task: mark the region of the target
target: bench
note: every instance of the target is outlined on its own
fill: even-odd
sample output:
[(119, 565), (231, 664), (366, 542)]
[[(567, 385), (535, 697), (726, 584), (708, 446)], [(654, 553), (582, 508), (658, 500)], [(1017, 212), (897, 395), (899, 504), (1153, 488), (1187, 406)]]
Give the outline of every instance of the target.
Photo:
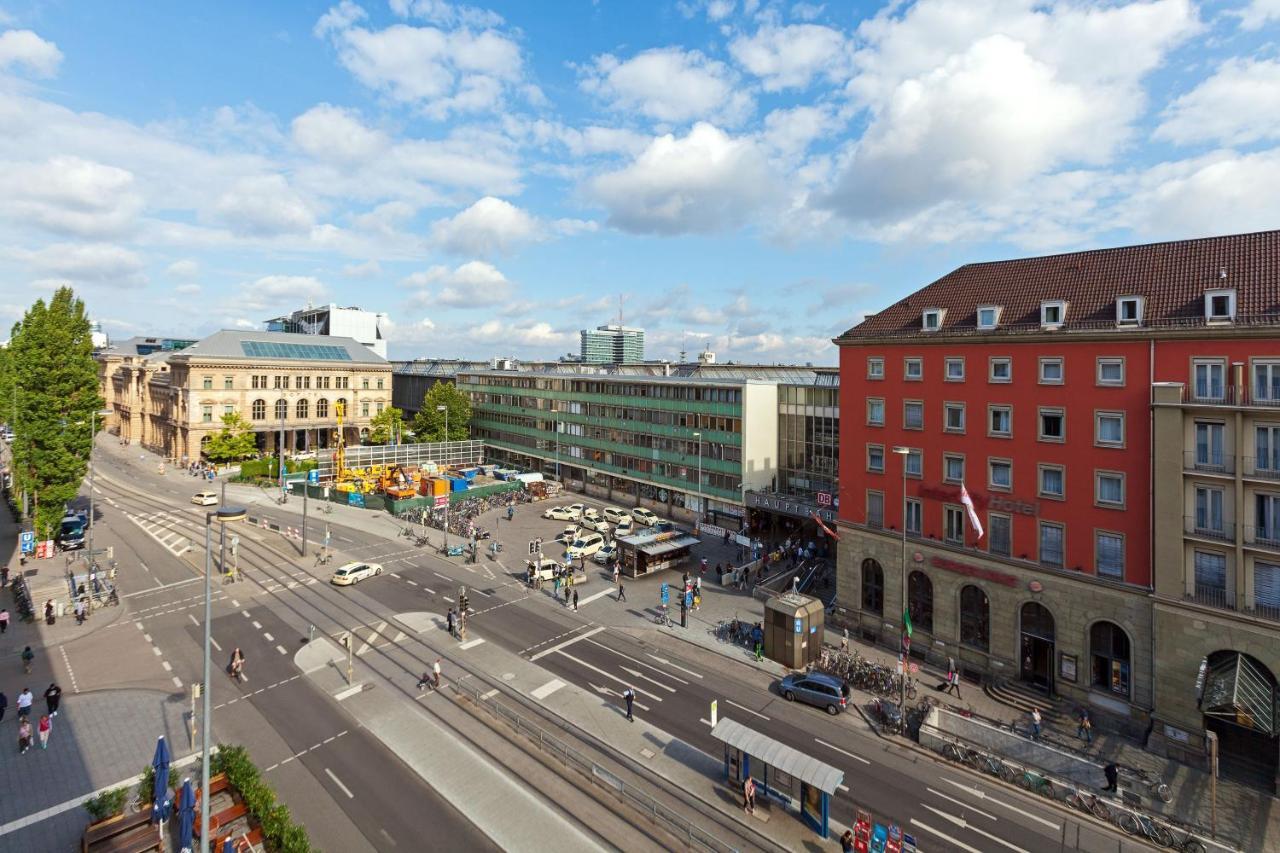
[(159, 827), (148, 823), (130, 831), (114, 835), (92, 845), (89, 849), (89, 853), (146, 853), (161, 849), (161, 837)]
[(261, 827), (255, 827), (248, 832), (237, 835), (228, 835), (216, 837), (213, 849), (220, 851), (228, 838), (232, 840), (233, 849), (238, 853), (251, 853), (256, 848), (263, 844), (264, 838)]
[[(247, 804), (241, 801), (209, 817), (212, 831), (215, 836), (219, 828), (248, 814)], [(200, 818), (197, 813), (193, 831), (202, 837), (204, 836), (200, 822)]]
[(82, 836), (81, 851), (87, 853), (92, 846), (115, 836), (132, 831), (139, 827), (150, 824), (151, 809), (147, 809), (129, 814), (122, 813), (92, 824), (86, 828)]

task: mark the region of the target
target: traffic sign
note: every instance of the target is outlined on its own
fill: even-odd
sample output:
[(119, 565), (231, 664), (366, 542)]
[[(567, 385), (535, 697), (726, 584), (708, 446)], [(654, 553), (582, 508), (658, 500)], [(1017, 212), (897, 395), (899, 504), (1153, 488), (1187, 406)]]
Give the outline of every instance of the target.
[(318, 485), (319, 481), (319, 473), (318, 469), (312, 469), (308, 471), (307, 479), (309, 484), (314, 485)]
[(661, 600), (663, 604), (668, 604), (670, 595), (668, 584), (665, 582), (661, 584), (660, 593)]
[(36, 547), (35, 534), (33, 531), (23, 531), (20, 535), (21, 549), (22, 553), (30, 553), (34, 551)]
[(449, 499), (448, 495), (438, 495), (434, 497), (434, 507), (438, 509), (447, 507), (449, 503)]

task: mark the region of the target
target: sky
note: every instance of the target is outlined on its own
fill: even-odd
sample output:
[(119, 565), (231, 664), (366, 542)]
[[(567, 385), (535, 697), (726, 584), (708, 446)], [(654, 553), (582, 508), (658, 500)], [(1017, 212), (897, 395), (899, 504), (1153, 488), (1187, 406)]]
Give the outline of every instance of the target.
[(647, 357), (672, 359), (710, 347), (721, 361), (835, 364), (833, 336), (963, 263), (1278, 227), (1280, 222), (1280, 0), (1058, 2), (1019, 0), (892, 0), (888, 4), (749, 0), (532, 0), (472, 6), (433, 0), (177, 3), (0, 0), (0, 321), (8, 328), (34, 300), (70, 283), (113, 339), (139, 334), (196, 337), (224, 328), (254, 329), (283, 312), (331, 302), (387, 313), (391, 358), (553, 358), (578, 349), (578, 330), (620, 320), (647, 330)]

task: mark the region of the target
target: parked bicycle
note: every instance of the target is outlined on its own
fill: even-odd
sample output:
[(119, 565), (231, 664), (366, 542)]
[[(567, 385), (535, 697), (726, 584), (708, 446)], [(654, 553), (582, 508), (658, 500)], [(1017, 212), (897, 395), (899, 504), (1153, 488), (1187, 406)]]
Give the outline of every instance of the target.
[(1132, 772), (1148, 790), (1149, 793), (1165, 803), (1172, 802), (1172, 791), (1169, 785), (1160, 778), (1155, 776), (1140, 768), (1125, 768)]
[(1018, 780), (1019, 785), (1030, 792), (1037, 793), (1050, 799), (1056, 799), (1056, 791), (1052, 782), (1047, 777), (1029, 769), (1024, 769), (1022, 775)]
[(1117, 825), (1128, 835), (1141, 835), (1161, 847), (1169, 847), (1173, 842), (1173, 837), (1169, 830), (1146, 815), (1128, 811), (1123, 811), (1116, 820)]
[(1073, 789), (1066, 801), (1068, 805), (1081, 811), (1089, 813), (1103, 821), (1110, 822), (1114, 821), (1114, 814), (1102, 799), (1089, 792)]
[(1180, 838), (1173, 834), (1173, 830), (1168, 830), (1170, 835), (1170, 842), (1168, 846), (1172, 849), (1189, 853), (1206, 853), (1206, 847), (1202, 841), (1196, 836), (1191, 831), (1187, 830), (1185, 835)]

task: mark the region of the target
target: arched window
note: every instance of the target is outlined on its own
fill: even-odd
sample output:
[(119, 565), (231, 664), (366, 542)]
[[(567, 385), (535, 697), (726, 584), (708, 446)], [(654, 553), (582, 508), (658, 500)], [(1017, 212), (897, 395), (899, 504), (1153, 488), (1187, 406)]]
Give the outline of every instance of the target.
[(960, 592), (960, 642), (965, 645), (985, 652), (989, 650), (989, 602), (985, 593), (978, 586), (966, 585)]
[(1049, 641), (1055, 641), (1055, 621), (1051, 612), (1039, 602), (1031, 601), (1025, 603), (1021, 609), (1021, 634), (1030, 635)]
[(328, 402), (326, 398), (321, 398), (316, 401), (315, 414), (316, 418), (326, 418), (328, 415)]
[(874, 559), (868, 558), (862, 562), (862, 610), (883, 614), (884, 584), (883, 571), (879, 563)]
[(266, 403), (263, 399), (253, 400), (251, 411), (251, 416), (253, 420), (265, 420), (266, 416)]
[(1130, 661), (1130, 643), (1128, 637), (1118, 625), (1107, 621), (1099, 621), (1090, 628), (1091, 686), (1128, 698), (1131, 694)]
[(287, 403), (284, 399), (281, 399), (276, 402), (275, 409), (275, 415), (276, 419), (281, 420), (285, 419), (287, 416), (287, 412), (288, 408)]
[(929, 632), (933, 631), (933, 592), (931, 579), (921, 571), (912, 571), (908, 577), (908, 598), (910, 619), (914, 628)]
[(303, 398), (297, 401), (295, 408), (296, 414), (296, 418), (300, 420), (304, 420), (308, 418), (309, 408), (309, 403), (307, 399)]

